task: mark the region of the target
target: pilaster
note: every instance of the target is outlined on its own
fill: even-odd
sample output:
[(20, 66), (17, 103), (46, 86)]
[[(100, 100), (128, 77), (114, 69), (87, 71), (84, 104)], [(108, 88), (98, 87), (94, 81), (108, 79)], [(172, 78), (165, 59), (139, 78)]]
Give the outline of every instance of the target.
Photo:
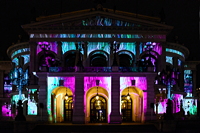
[(81, 124), (85, 123), (85, 119), (84, 106), (84, 79), (82, 75), (79, 75), (75, 77), (75, 91), (74, 102), (75, 100), (74, 104), (73, 113), (73, 118), (72, 122), (75, 124)]
[(152, 120), (156, 119), (156, 117), (154, 117), (153, 112), (154, 108), (151, 107), (151, 104), (154, 104), (155, 93), (154, 92), (154, 78), (151, 78), (156, 76), (157, 75), (152, 74), (154, 75), (151, 75), (147, 76), (147, 92), (146, 90), (147, 95), (145, 96), (147, 96), (146, 101), (146, 106), (147, 104), (146, 108), (146, 112), (144, 112), (145, 120), (145, 121)]
[(113, 75), (111, 79), (111, 110), (110, 119), (110, 123), (117, 124), (122, 122), (122, 118), (120, 112), (120, 76), (118, 75)]

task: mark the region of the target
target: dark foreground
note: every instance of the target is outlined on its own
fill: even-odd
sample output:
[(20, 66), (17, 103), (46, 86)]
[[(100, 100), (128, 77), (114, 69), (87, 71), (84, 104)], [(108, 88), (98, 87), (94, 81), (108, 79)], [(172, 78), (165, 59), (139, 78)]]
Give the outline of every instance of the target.
[[(164, 126), (162, 125), (157, 121), (145, 123), (132, 123), (112, 124), (101, 123), (83, 124), (79, 124), (63, 123), (51, 124), (39, 121), (37, 122), (26, 122), (6, 121), (0, 121), (0, 133), (160, 133), (164, 132), (179, 133), (199, 133), (200, 131), (200, 121), (198, 120), (193, 120), (191, 121), (176, 121), (175, 124), (176, 125), (172, 124), (168, 126)], [(175, 128), (173, 131), (170, 131), (170, 129)]]

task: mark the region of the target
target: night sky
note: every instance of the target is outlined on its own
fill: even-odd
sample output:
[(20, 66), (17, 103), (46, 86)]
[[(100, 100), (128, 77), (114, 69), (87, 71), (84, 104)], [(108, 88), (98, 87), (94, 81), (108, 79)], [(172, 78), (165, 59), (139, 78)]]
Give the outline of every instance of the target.
[[(168, 36), (168, 41), (173, 41), (175, 36), (177, 36), (180, 43), (185, 45), (190, 51), (190, 60), (200, 60), (200, 56), (199, 52), (200, 48), (199, 33), (199, 10), (200, 0), (107, 0), (103, 3), (103, 7), (113, 9), (114, 5), (118, 11), (119, 10), (131, 12), (149, 16), (160, 17), (160, 12), (163, 7), (165, 14), (165, 20), (166, 24), (175, 27), (172, 31)], [(30, 23), (30, 22), (33, 17), (34, 11), (35, 9), (35, 16), (59, 14), (61, 12), (66, 12), (87, 9), (95, 7), (96, 3), (93, 2), (93, 0), (0, 0), (0, 8), (1, 12), (0, 21), (0, 33), (1, 31), (0, 39), (1, 43), (0, 50), (0, 60), (9, 60), (6, 54), (6, 50), (12, 43), (16, 43), (20, 33), (25, 39), (26, 35), (21, 26), (22, 25)]]

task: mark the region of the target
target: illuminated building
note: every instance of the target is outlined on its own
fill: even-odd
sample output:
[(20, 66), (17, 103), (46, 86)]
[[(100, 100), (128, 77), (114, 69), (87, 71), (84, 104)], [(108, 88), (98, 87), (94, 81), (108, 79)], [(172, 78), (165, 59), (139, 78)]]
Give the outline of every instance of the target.
[[(42, 17), (37, 18), (37, 22), (30, 23), (22, 26), (25, 31), (29, 34), (30, 38), (29, 42), (22, 42), (9, 47), (7, 52), (15, 66), (22, 65), (24, 69), (28, 69), (30, 74), (30, 82), (29, 86), (25, 87), (22, 94), (26, 119), (34, 121), (41, 120), (53, 122), (67, 122), (78, 123), (101, 122), (112, 123), (133, 122), (142, 122), (157, 119), (154, 111), (158, 115), (166, 112), (166, 100), (167, 90), (166, 85), (160, 83), (156, 78), (163, 69), (167, 66), (180, 71), (179, 79), (176, 84), (170, 85), (170, 99), (174, 100), (173, 108), (173, 112), (176, 113), (180, 111), (180, 103), (191, 103), (187, 110), (197, 105), (194, 99), (195, 77), (192, 71), (196, 69), (196, 66), (191, 69), (185, 66), (191, 66), (185, 61), (189, 54), (188, 49), (182, 45), (175, 43), (170, 43), (166, 42), (166, 37), (173, 27), (160, 23), (160, 18), (151, 17), (120, 11), (115, 11), (103, 8), (103, 10), (90, 9), (62, 14)], [(17, 93), (12, 92), (10, 95), (12, 104), (17, 102), (18, 97)]]

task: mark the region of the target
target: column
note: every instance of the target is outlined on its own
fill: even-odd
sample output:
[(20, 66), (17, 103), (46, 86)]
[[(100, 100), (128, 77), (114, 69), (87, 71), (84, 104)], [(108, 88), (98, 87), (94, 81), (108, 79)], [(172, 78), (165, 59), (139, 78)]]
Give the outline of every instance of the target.
[(122, 118), (120, 112), (120, 102), (121, 104), (120, 99), (120, 76), (118, 75), (113, 75), (111, 81), (111, 110), (110, 119), (110, 123), (117, 124), (122, 122)]
[(84, 76), (81, 75), (77, 75), (75, 78), (75, 90), (74, 103), (73, 114), (73, 118), (72, 123), (77, 124), (81, 124), (85, 123), (85, 119), (84, 106)]
[(113, 58), (114, 60), (113, 56), (114, 58), (113, 51), (113, 45), (114, 44), (110, 43), (110, 48), (109, 61), (109, 67), (111, 67), (113, 63)]
[(84, 45), (83, 50), (84, 50), (83, 61), (83, 66), (86, 67), (87, 65), (87, 58), (88, 46), (88, 42), (84, 42), (83, 47)]
[(62, 60), (63, 57), (61, 56), (63, 55), (62, 52), (62, 42), (58, 41), (57, 44), (57, 57), (61, 62), (61, 66), (64, 66), (63, 62), (64, 63)]
[(193, 84), (192, 91), (192, 96), (195, 97), (196, 97), (196, 70), (192, 70), (192, 86)]
[(154, 104), (155, 93), (154, 90), (154, 78), (151, 78), (156, 76), (156, 74), (155, 74), (151, 74), (153, 75), (148, 75), (147, 78), (147, 92), (146, 90), (147, 95), (146, 95), (147, 97), (143, 99), (147, 99), (145, 104), (147, 105), (146, 108), (146, 112), (144, 112), (145, 120), (146, 121), (151, 120), (155, 120), (156, 118), (156, 116), (153, 116), (153, 114), (154, 108), (151, 108), (151, 104)]
[(30, 55), (29, 59), (30, 57), (29, 68), (29, 74), (31, 75), (30, 80), (30, 85), (33, 85), (37, 83), (37, 79), (36, 78), (33, 74), (32, 72), (36, 72), (38, 69), (38, 61), (36, 59), (37, 54), (36, 56), (37, 43), (35, 42), (29, 42), (30, 46)]
[(136, 53), (134, 53), (135, 55), (135, 62), (136, 60), (135, 64), (139, 59), (140, 53), (140, 42), (136, 42)]
[(38, 105), (41, 105), (42, 103), (43, 107), (40, 106), (38, 110), (38, 115), (39, 113), (40, 119), (41, 119), (45, 121), (48, 121), (48, 117), (49, 117), (47, 110), (48, 110), (47, 107), (47, 100), (48, 96), (47, 89), (47, 74), (45, 73), (40, 73), (38, 74), (39, 78), (38, 85), (40, 86), (39, 90), (38, 99)]

